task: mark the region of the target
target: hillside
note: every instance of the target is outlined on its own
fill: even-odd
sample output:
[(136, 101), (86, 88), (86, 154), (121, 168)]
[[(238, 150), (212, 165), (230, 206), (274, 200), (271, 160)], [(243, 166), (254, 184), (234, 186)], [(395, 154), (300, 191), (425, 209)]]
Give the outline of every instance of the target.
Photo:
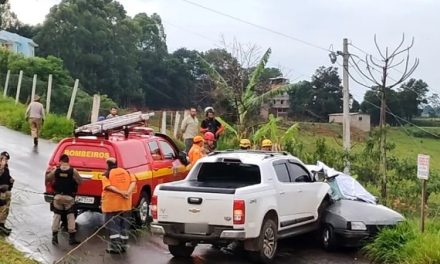
[[(440, 139), (428, 138), (420, 138), (409, 135), (408, 130), (402, 127), (393, 127), (388, 129), (388, 134), (387, 141), (395, 144), (395, 148), (389, 154), (402, 158), (413, 159), (416, 163), (417, 153), (426, 154), (431, 156), (431, 160), (430, 165), (432, 169), (440, 170)], [(318, 123), (300, 123), (300, 129), (301, 129), (299, 137), (303, 143), (306, 151), (314, 151), (315, 142), (318, 137), (322, 137), (326, 138), (326, 142), (332, 147), (338, 148), (342, 148), (342, 124)], [(369, 134), (352, 128), (352, 151), (360, 151), (363, 147), (365, 140)]]

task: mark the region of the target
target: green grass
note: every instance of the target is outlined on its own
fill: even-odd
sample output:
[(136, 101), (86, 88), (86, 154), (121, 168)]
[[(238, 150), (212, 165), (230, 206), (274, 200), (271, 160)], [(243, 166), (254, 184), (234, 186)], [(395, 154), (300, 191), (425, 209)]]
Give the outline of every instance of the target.
[(366, 245), (363, 249), (367, 256), (376, 263), (393, 264), (431, 264), (440, 263), (440, 221), (436, 219), (427, 220), (425, 232), (421, 233), (419, 230), (419, 224), (418, 220), (412, 219), (398, 225), (395, 229), (383, 229), (371, 244)]
[(11, 244), (7, 243), (4, 239), (0, 237), (0, 264), (37, 264), (38, 262), (34, 260), (28, 258), (24, 256), (21, 252), (14, 248)]
[[(4, 98), (0, 95), (0, 125), (2, 125), (17, 131), (20, 131), (24, 133), (30, 134), (29, 123), (25, 120), (25, 116), (26, 106), (20, 103), (16, 105), (14, 100), (11, 98)], [(72, 120), (68, 120), (64, 117), (58, 115), (50, 114), (46, 116), (46, 118), (42, 130), (41, 137), (47, 139), (58, 140), (71, 135), (73, 131), (74, 126), (74, 122)]]

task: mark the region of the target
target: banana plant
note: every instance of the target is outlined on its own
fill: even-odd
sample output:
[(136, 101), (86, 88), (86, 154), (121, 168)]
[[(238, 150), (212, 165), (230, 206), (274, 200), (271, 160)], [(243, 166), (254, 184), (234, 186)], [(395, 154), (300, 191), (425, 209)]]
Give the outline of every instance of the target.
[[(226, 94), (237, 113), (238, 121), (234, 134), (239, 138), (243, 138), (248, 136), (250, 124), (253, 116), (251, 116), (252, 110), (259, 109), (265, 101), (275, 96), (288, 91), (293, 87), (290, 85), (284, 85), (261, 94), (256, 93), (256, 88), (258, 83), (267, 63), (271, 53), (270, 47), (264, 54), (256, 67), (250, 75), (249, 82), (244, 89), (234, 89), (209, 62), (207, 62), (204, 58), (200, 56), (201, 61), (205, 66), (211, 79), (215, 82), (217, 89), (221, 89), (224, 94)], [(233, 92), (235, 91), (241, 91), (239, 92)]]

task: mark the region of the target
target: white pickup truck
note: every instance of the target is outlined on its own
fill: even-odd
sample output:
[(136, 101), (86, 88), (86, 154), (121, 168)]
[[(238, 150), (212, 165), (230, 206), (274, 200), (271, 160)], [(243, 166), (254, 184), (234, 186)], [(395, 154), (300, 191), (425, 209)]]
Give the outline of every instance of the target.
[(171, 254), (177, 257), (189, 257), (197, 244), (212, 244), (218, 246), (225, 245), (234, 241), (242, 242), (244, 249), (264, 263), (270, 263), (275, 256), (277, 248), (277, 240), (316, 230), (319, 226), (320, 211), (326, 204), (329, 188), (328, 184), (316, 181), (300, 160), (293, 156), (283, 153), (248, 151), (227, 151), (215, 153), (198, 161), (185, 180), (158, 185), (155, 189), (150, 207), (153, 219), (151, 230), (153, 234), (162, 235), (164, 243), (168, 245)]

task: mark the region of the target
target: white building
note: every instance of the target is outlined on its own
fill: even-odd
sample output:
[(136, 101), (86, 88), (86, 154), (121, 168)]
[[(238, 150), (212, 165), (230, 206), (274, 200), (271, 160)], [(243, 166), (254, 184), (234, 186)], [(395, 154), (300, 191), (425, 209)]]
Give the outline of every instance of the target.
[[(371, 130), (370, 115), (368, 114), (360, 113), (356, 112), (358, 113), (350, 113), (350, 127), (354, 127), (366, 132), (368, 132)], [(336, 113), (332, 114), (329, 114), (329, 122), (332, 123), (332, 122), (337, 123), (343, 123), (343, 113)]]

